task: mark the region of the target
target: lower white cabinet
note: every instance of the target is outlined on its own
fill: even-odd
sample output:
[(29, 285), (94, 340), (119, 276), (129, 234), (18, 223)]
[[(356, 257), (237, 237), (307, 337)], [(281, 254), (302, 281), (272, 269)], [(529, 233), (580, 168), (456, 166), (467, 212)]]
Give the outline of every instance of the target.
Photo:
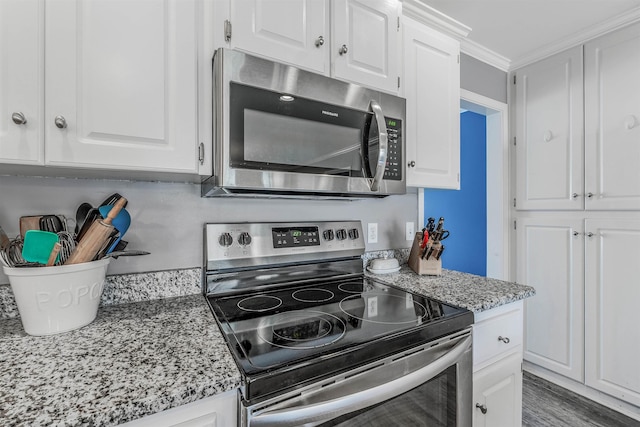
[(512, 427), (521, 426), (522, 416), (522, 374), (523, 308), (523, 301), (518, 301), (476, 314), (473, 330), (474, 341), (473, 350), (473, 409), (474, 413), (473, 420), (474, 427)]
[(238, 425), (237, 412), (237, 390), (232, 390), (188, 404), (174, 408), (123, 424), (126, 427), (235, 427)]

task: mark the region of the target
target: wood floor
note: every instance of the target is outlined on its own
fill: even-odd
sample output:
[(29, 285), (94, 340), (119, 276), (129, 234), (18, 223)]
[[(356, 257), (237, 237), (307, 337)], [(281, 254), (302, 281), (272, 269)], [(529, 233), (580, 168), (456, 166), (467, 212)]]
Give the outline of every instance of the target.
[(608, 427), (640, 427), (640, 423), (619, 413), (529, 373), (524, 371), (523, 388), (523, 427), (581, 427), (585, 426)]

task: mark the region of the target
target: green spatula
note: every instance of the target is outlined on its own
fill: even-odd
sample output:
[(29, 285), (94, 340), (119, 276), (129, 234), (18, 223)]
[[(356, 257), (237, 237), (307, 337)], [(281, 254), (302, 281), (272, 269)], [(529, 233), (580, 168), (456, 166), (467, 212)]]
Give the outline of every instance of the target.
[(25, 234), (22, 256), (26, 261), (39, 263), (43, 264), (47, 264), (51, 252), (55, 245), (59, 240), (57, 233), (37, 230), (28, 230)]

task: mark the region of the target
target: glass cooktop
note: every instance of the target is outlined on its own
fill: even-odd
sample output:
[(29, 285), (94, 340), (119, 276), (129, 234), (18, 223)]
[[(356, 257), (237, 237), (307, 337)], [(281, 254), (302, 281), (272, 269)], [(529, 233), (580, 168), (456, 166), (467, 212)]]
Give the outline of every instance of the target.
[[(284, 385), (297, 383), (358, 364), (377, 359), (466, 328), (474, 322), (471, 312), (363, 277), (347, 280), (331, 280), (258, 292), (253, 292), (221, 297), (207, 296), (208, 300), (238, 365), (245, 375), (248, 383), (259, 377), (271, 379), (277, 378)], [(286, 376), (276, 375), (274, 371), (287, 372)], [(263, 387), (253, 386), (255, 393)]]

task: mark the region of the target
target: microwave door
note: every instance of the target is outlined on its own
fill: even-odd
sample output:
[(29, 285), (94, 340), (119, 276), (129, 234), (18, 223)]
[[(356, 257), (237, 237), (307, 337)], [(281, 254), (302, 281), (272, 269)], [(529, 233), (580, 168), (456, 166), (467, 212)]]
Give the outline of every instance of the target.
[(369, 110), (372, 114), (366, 124), (363, 134), (364, 141), (363, 154), (364, 175), (370, 178), (370, 189), (375, 192), (379, 191), (381, 182), (384, 176), (388, 152), (388, 134), (384, 115), (380, 106), (375, 100), (371, 100), (369, 106)]

